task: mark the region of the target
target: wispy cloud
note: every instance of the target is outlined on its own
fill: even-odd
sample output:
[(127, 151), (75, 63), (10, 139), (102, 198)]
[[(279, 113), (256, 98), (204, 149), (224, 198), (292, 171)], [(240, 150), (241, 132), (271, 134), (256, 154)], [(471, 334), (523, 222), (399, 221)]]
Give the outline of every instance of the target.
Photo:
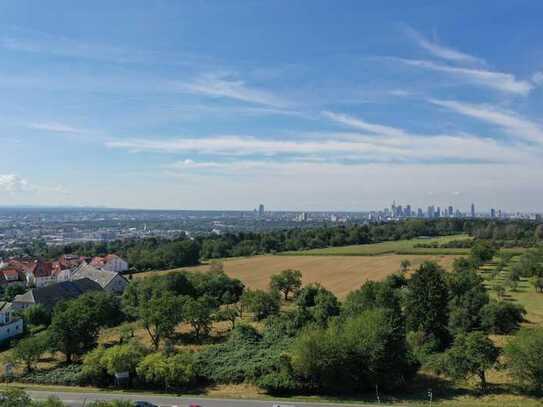
[(213, 74), (206, 74), (198, 77), (192, 81), (187, 83), (175, 82), (174, 85), (180, 90), (190, 93), (203, 95), (220, 98), (225, 98), (252, 103), (279, 108), (286, 107), (290, 104), (285, 100), (268, 91), (248, 86), (244, 81), (227, 76), (229, 75)]
[(500, 110), (494, 107), (487, 105), (478, 105), (450, 100), (444, 100), (430, 99), (429, 101), (434, 104), (443, 107), (456, 113), (477, 119), (500, 127), (516, 138), (543, 143), (543, 129), (536, 123), (520, 116), (513, 112)]
[(40, 123), (32, 123), (28, 125), (28, 128), (42, 131), (58, 133), (75, 134), (80, 134), (88, 132), (83, 129), (76, 128), (66, 124), (55, 122), (42, 122)]
[(450, 61), (459, 63), (476, 64), (485, 64), (484, 60), (479, 58), (440, 44), (434, 41), (429, 40), (417, 31), (410, 27), (406, 27), (405, 30), (408, 35), (415, 40), (418, 45), (436, 57)]
[(448, 74), (452, 76), (469, 82), (474, 84), (506, 93), (522, 95), (524, 96), (530, 93), (536, 85), (532, 82), (527, 80), (520, 80), (511, 74), (486, 70), (480, 69), (453, 67), (425, 60), (418, 60), (398, 58), (393, 59), (404, 64), (420, 68)]
[(328, 111), (323, 111), (322, 114), (327, 118), (335, 122), (345, 125), (349, 127), (374, 133), (387, 136), (396, 137), (404, 137), (408, 135), (403, 129), (371, 123), (362, 120), (345, 114), (332, 112)]

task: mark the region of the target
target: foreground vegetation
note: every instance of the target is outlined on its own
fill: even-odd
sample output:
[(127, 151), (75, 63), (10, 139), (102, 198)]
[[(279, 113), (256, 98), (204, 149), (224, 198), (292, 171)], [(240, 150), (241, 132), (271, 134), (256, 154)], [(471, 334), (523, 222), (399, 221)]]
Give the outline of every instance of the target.
[[(452, 272), (447, 273), (434, 262), (423, 263), (414, 270), (407, 258), (398, 265), (398, 272), (379, 282), (368, 282), (341, 301), (332, 292), (317, 284), (303, 284), (303, 275), (295, 270), (285, 270), (269, 280), (269, 290), (247, 290), (241, 281), (226, 276), (220, 263), (214, 263), (208, 272), (182, 272), (159, 275), (132, 281), (122, 299), (103, 293), (86, 295), (58, 306), (50, 316), (35, 307), (24, 312), (29, 332), (6, 356), (18, 367), (16, 381), (54, 385), (62, 384), (136, 388), (188, 392), (214, 385), (251, 384), (272, 395), (313, 395), (374, 400), (377, 392), (381, 400), (405, 400), (405, 395), (423, 401), (430, 386), (436, 401), (468, 395), (493, 395), (507, 393), (522, 400), (541, 391), (543, 364), (538, 355), (543, 342), (543, 331), (539, 328), (521, 328), (527, 315), (525, 309), (491, 287), (485, 269), (501, 262), (495, 261), (496, 249), (489, 243), (478, 240), (471, 249), (469, 258), (456, 258)], [(535, 249), (516, 259), (504, 258), (503, 270), (522, 270), (522, 278), (530, 279), (536, 292), (543, 252)], [(43, 362), (59, 356), (63, 354), (63, 361), (44, 369)], [(129, 379), (119, 379), (122, 372), (127, 372)]]

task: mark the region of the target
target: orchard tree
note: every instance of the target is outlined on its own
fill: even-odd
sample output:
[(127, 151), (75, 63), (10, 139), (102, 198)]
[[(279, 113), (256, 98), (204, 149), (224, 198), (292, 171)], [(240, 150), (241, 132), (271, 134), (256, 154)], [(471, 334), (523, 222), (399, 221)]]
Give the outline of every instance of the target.
[(504, 348), (504, 353), (506, 360), (506, 364), (511, 374), (512, 378), (522, 386), (540, 393), (543, 391), (543, 359), (541, 356), (541, 349), (543, 349), (543, 328), (539, 328), (525, 329), (521, 330), (517, 334)]
[(495, 366), (499, 354), (499, 350), (489, 338), (483, 332), (472, 332), (467, 334), (461, 334), (455, 338), (454, 342), (451, 348), (446, 351), (440, 359), (440, 368), (437, 370), (456, 380), (466, 380), (474, 376), (479, 379), (481, 390), (485, 392), (487, 388), (486, 371)]
[(209, 296), (204, 296), (197, 299), (188, 298), (183, 305), (183, 317), (185, 321), (189, 322), (193, 330), (195, 338), (199, 341), (203, 335), (207, 336), (210, 332), (213, 319), (212, 317), (212, 313), (216, 308), (214, 301)]
[(272, 315), (278, 314), (280, 309), (280, 298), (278, 292), (274, 290), (271, 292), (267, 292), (260, 290), (247, 290), (244, 294), (241, 301), (250, 313), (251, 311), (254, 315), (254, 319), (258, 321), (262, 320)]
[(491, 242), (484, 240), (477, 240), (474, 244), (471, 250), (471, 256), (474, 262), (478, 265), (480, 265), (493, 259), (497, 252), (495, 247), (493, 246)]
[(49, 349), (49, 339), (46, 333), (40, 333), (40, 334), (22, 339), (18, 342), (13, 351), (13, 357), (16, 362), (24, 363), (27, 372), (31, 372), (36, 364), (44, 353)]
[(283, 293), (285, 302), (287, 301), (290, 293), (295, 293), (301, 288), (302, 284), (302, 273), (298, 270), (287, 269), (282, 271), (278, 274), (271, 277), (270, 287)]
[(149, 335), (155, 349), (158, 350), (162, 339), (170, 338), (173, 334), (177, 326), (183, 319), (183, 307), (184, 303), (183, 298), (174, 295), (170, 293), (152, 297), (148, 302), (140, 304), (138, 310), (139, 316), (143, 323), (145, 329)]

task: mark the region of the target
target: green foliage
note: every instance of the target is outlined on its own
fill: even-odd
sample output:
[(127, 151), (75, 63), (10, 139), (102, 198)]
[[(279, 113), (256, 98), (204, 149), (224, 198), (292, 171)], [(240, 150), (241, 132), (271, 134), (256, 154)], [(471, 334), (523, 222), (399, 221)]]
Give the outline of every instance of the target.
[(300, 310), (308, 315), (314, 322), (320, 326), (326, 326), (330, 318), (340, 315), (340, 304), (335, 295), (331, 292), (318, 284), (310, 284), (302, 289), (299, 293), (296, 302)]
[(59, 351), (65, 354), (67, 362), (71, 362), (74, 355), (81, 355), (93, 347), (97, 340), (101, 321), (97, 312), (93, 308), (88, 308), (83, 300), (78, 299), (62, 303), (56, 306), (53, 315), (52, 322), (48, 330), (51, 343), (55, 350)]
[(138, 364), (137, 371), (138, 376), (144, 381), (149, 384), (162, 386), (166, 389), (173, 388), (182, 388), (187, 386), (195, 380), (195, 373), (193, 363), (193, 354), (189, 352), (184, 352), (171, 355), (166, 355), (162, 353), (153, 353), (148, 355)]
[(228, 305), (216, 311), (213, 318), (217, 321), (227, 321), (231, 323), (232, 330), (235, 328), (237, 320), (240, 316), (239, 308), (236, 306)]
[(8, 389), (6, 390), (0, 391), (0, 407), (28, 407), (32, 405), (31, 397), (26, 393), (22, 390), (18, 389)]
[(16, 295), (22, 294), (26, 292), (26, 288), (22, 285), (16, 284), (14, 285), (10, 285), (5, 288), (3, 292), (2, 299), (2, 301), (11, 302), (12, 302)]
[(395, 313), (401, 319), (401, 308), (398, 290), (394, 288), (394, 284), (393, 280), (388, 280), (384, 282), (367, 281), (359, 289), (349, 293), (343, 305), (343, 315), (353, 317), (369, 309), (380, 308), (388, 309)]
[(408, 290), (405, 301), (406, 310), (405, 311), (407, 329), (414, 331), (419, 331), (423, 333), (426, 340), (431, 340), (435, 339), (440, 349), (445, 349), (450, 342), (450, 335), (448, 329), (449, 314), (448, 309), (449, 293), (445, 273), (442, 268), (433, 262), (424, 262), (413, 275), (408, 283)]
[(306, 384), (318, 391), (338, 393), (365, 391), (373, 389), (376, 384), (385, 389), (392, 389), (400, 385), (413, 376), (417, 368), (407, 349), (404, 333), (397, 329), (387, 310), (373, 309), (362, 313), (354, 318), (343, 321), (335, 320), (326, 328), (316, 328), (305, 330), (296, 340), (292, 348), (292, 364), (295, 374), (303, 379)]
[(534, 390), (540, 393), (543, 391), (543, 359), (540, 352), (543, 348), (543, 328), (539, 328), (530, 329), (524, 329), (518, 332), (515, 336), (504, 348), (504, 353), (512, 379), (522, 386), (530, 390)]
[(243, 305), (249, 312), (253, 313), (254, 319), (258, 321), (262, 320), (272, 315), (279, 313), (280, 307), (280, 299), (277, 291), (267, 292), (260, 290), (247, 290), (241, 299)]
[(470, 268), (461, 267), (456, 271), (448, 275), (449, 295), (449, 329), (452, 334), (456, 335), (465, 332), (469, 332), (481, 329), (481, 311), (485, 305), (489, 303), (489, 297), (482, 278), (474, 271)]
[(497, 252), (496, 249), (491, 242), (484, 240), (477, 240), (471, 249), (471, 259), (476, 265), (480, 265), (493, 259)]
[(23, 319), (26, 326), (42, 326), (40, 325), (48, 326), (51, 321), (51, 317), (49, 313), (46, 309), (42, 304), (35, 304), (22, 310), (20, 314)]
[(44, 353), (49, 349), (49, 336), (45, 333), (41, 333), (34, 336), (31, 336), (20, 340), (14, 348), (12, 356), (15, 361), (24, 364), (27, 372), (31, 372), (36, 364)]
[(492, 301), (481, 309), (481, 326), (486, 332), (497, 334), (510, 334), (520, 328), (520, 324), (524, 321), (524, 315), (526, 314), (526, 310), (520, 305), (504, 301), (498, 302)]
[(405, 259), (400, 262), (400, 273), (405, 273), (410, 269), (411, 265), (411, 261), (407, 259)]
[(136, 367), (144, 357), (146, 352), (141, 346), (133, 342), (131, 343), (117, 345), (106, 349), (100, 346), (87, 354), (83, 361), (82, 374), (87, 381), (99, 385), (103, 385), (111, 383), (113, 377), (116, 373), (129, 372), (132, 376), (136, 371)]
[(486, 372), (495, 366), (499, 354), (499, 350), (489, 338), (483, 332), (472, 332), (468, 334), (461, 334), (455, 338), (453, 345), (439, 359), (437, 372), (442, 373), (456, 380), (466, 380), (475, 375), (479, 380), (481, 388), (484, 392), (487, 387)]
[(287, 269), (282, 271), (278, 274), (271, 277), (270, 286), (272, 290), (277, 290), (283, 293), (285, 302), (287, 301), (290, 293), (295, 293), (301, 288), (302, 284), (302, 273), (298, 270)]
[(183, 308), (184, 302), (183, 298), (175, 296), (167, 292), (159, 296), (153, 296), (149, 301), (140, 303), (138, 309), (138, 313), (155, 349), (158, 350), (162, 339), (170, 338), (173, 334), (177, 325), (183, 320)]
[(202, 336), (207, 336), (211, 329), (211, 325), (213, 321), (212, 314), (216, 308), (216, 304), (212, 297), (205, 295), (197, 299), (188, 298), (183, 305), (183, 316), (185, 321), (189, 322), (193, 330), (196, 339), (200, 340)]
[(18, 378), (17, 380), (23, 383), (28, 383), (48, 385), (56, 385), (75, 386), (85, 384), (85, 379), (81, 372), (82, 368), (78, 363), (56, 368), (52, 370), (42, 371), (34, 371)]
[(263, 337), (253, 327), (239, 323), (230, 334), (229, 339), (224, 343), (211, 346), (202, 351), (195, 354), (196, 362), (199, 376), (212, 383), (230, 383), (255, 382), (266, 374), (278, 371), (281, 365), (281, 357), (293, 340), (287, 337), (276, 338), (272, 337)]

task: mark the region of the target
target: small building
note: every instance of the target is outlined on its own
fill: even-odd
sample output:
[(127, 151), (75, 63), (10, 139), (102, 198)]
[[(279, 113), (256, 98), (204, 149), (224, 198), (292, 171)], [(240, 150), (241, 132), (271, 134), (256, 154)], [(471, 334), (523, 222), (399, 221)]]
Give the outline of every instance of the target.
[(105, 291), (113, 293), (120, 294), (124, 291), (128, 284), (127, 279), (119, 273), (103, 269), (99, 269), (89, 264), (84, 263), (74, 270), (71, 279), (75, 281), (80, 279), (87, 278), (99, 284)]
[(25, 272), (28, 286), (33, 286), (38, 288), (46, 286), (51, 284), (56, 283), (56, 277), (53, 272), (53, 267), (51, 262), (47, 262), (40, 259), (36, 260), (26, 267)]
[(85, 293), (95, 291), (103, 291), (102, 287), (97, 283), (87, 278), (83, 278), (75, 281), (66, 281), (52, 284), (44, 287), (32, 289), (23, 294), (17, 295), (13, 301), (13, 309), (18, 310), (27, 308), (33, 305), (42, 304), (50, 313), (57, 303), (77, 298)]
[(122, 273), (128, 271), (128, 263), (124, 260), (118, 256), (114, 254), (109, 254), (103, 257), (95, 257), (90, 261), (90, 265), (98, 269), (119, 273)]
[(14, 315), (14, 308), (12, 303), (6, 302), (0, 302), (0, 341), (3, 341), (12, 337), (19, 335), (23, 333), (23, 322), (22, 318), (16, 317)]

